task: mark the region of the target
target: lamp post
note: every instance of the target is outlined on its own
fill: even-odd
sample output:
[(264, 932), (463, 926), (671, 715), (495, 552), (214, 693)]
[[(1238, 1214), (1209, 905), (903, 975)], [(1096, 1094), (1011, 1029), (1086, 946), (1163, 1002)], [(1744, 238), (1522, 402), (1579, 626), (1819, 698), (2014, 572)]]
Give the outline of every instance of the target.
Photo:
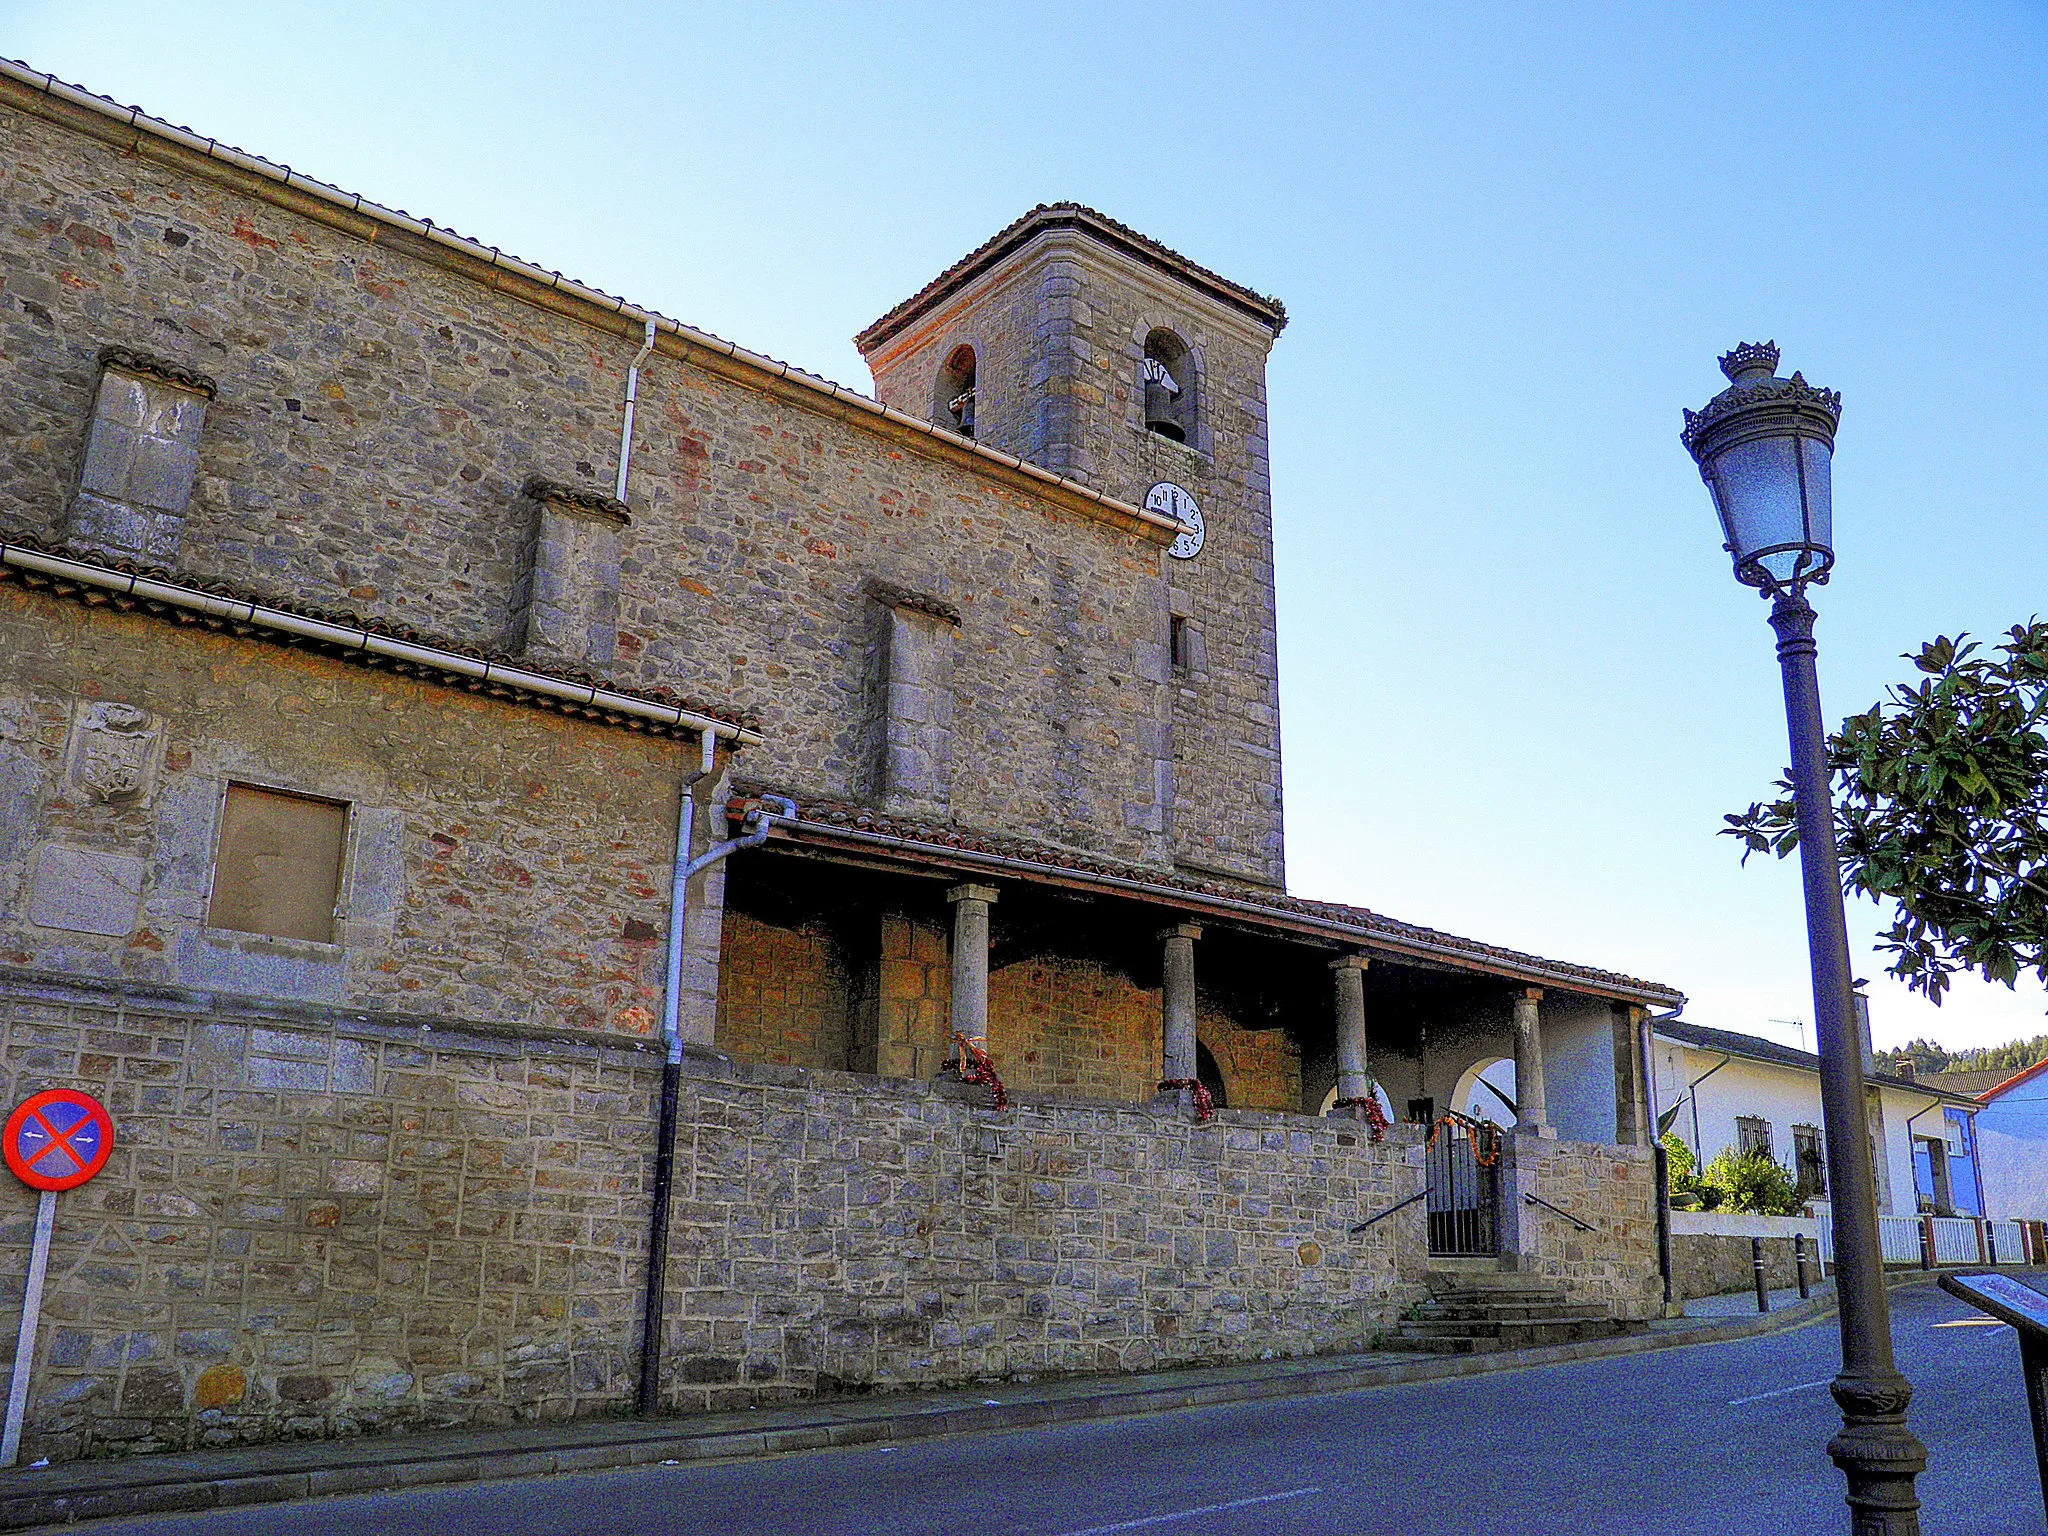
[(1824, 584), (1833, 563), (1830, 465), (1841, 397), (1810, 385), (1798, 374), (1777, 378), (1778, 349), (1767, 343), (1739, 345), (1719, 362), (1731, 384), (1698, 412), (1686, 411), (1682, 437), (1714, 499), (1737, 580), (1769, 598), (1787, 711), (1817, 1030), (1836, 1254), (1842, 1366), (1831, 1387), (1843, 1416), (1843, 1429), (1827, 1446), (1847, 1478), (1853, 1536), (1916, 1536), (1920, 1529), (1914, 1479), (1927, 1463), (1925, 1449), (1904, 1423), (1912, 1388), (1896, 1366), (1890, 1335), (1868, 1134), (1865, 1085), (1831, 807), (1829, 773), (1815, 666), (1814, 611), (1805, 598), (1806, 586)]

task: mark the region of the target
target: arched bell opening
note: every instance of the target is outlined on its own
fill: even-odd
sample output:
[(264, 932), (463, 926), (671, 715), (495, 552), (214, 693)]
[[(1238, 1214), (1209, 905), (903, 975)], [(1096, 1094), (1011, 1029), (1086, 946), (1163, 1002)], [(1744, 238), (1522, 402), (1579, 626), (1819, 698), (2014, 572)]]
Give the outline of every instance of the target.
[(1193, 443), (1197, 416), (1197, 383), (1193, 355), (1177, 335), (1162, 328), (1153, 331), (1146, 340), (1140, 371), (1146, 430), (1176, 443)]
[(1198, 1040), (1196, 1046), (1196, 1079), (1209, 1093), (1215, 1108), (1227, 1107), (1227, 1095), (1223, 1076), (1209, 1048)]
[(973, 438), (976, 434), (976, 353), (971, 345), (963, 343), (953, 349), (940, 371), (936, 387), (934, 419), (964, 437)]

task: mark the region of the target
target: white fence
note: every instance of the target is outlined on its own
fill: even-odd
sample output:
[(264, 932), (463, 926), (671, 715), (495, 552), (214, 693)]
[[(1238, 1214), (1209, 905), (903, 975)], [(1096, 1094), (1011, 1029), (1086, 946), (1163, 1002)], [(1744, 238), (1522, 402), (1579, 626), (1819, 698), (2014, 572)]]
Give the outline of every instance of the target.
[(1993, 1219), (1988, 1222), (1988, 1234), (1995, 1253), (1995, 1261), (1999, 1264), (2024, 1265), (2027, 1261), (2025, 1239), (2020, 1222), (2012, 1219)]
[(1920, 1220), (1916, 1217), (1894, 1216), (1879, 1216), (1881, 1250), (1884, 1264), (1917, 1264), (1922, 1259), (1922, 1233)]
[[(1972, 1265), (1988, 1262), (1979, 1238), (1979, 1223), (1973, 1218), (1932, 1218), (1936, 1263), (1944, 1265)], [(1920, 1216), (1879, 1216), (1880, 1244), (1885, 1265), (1919, 1265), (1923, 1258), (1923, 1228)], [(2003, 1217), (1985, 1222), (1986, 1235), (1999, 1265), (2024, 1265), (2027, 1261), (2024, 1235), (2019, 1221)], [(1832, 1214), (1823, 1209), (1818, 1216), (1818, 1245), (1822, 1260), (1831, 1266), (1835, 1262)]]
[(1973, 1264), (1983, 1262), (1978, 1225), (1975, 1220), (1963, 1218), (1930, 1218), (1928, 1223), (1933, 1232), (1935, 1260), (1939, 1264)]

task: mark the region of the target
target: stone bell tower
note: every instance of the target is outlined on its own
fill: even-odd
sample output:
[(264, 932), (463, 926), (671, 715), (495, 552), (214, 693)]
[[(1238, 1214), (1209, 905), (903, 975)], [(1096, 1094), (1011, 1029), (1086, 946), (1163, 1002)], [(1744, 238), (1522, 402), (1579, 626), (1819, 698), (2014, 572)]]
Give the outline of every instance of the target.
[(1158, 619), (1172, 704), (1174, 783), (1170, 843), (1180, 872), (1284, 886), (1280, 740), (1265, 359), (1286, 318), (1283, 307), (1078, 204), (1036, 207), (857, 336), (882, 402), (1124, 500), (1162, 508), (1198, 528), (1161, 558)]

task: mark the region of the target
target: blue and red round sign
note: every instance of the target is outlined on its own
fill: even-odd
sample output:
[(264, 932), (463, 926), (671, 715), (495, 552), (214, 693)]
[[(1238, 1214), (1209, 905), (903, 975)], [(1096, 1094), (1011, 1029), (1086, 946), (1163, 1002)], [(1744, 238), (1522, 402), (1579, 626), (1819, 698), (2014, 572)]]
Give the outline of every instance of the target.
[(16, 1108), (0, 1132), (0, 1155), (12, 1173), (36, 1190), (60, 1192), (85, 1184), (103, 1169), (113, 1148), (114, 1130), (110, 1115), (96, 1099), (80, 1090), (60, 1088), (36, 1093)]

